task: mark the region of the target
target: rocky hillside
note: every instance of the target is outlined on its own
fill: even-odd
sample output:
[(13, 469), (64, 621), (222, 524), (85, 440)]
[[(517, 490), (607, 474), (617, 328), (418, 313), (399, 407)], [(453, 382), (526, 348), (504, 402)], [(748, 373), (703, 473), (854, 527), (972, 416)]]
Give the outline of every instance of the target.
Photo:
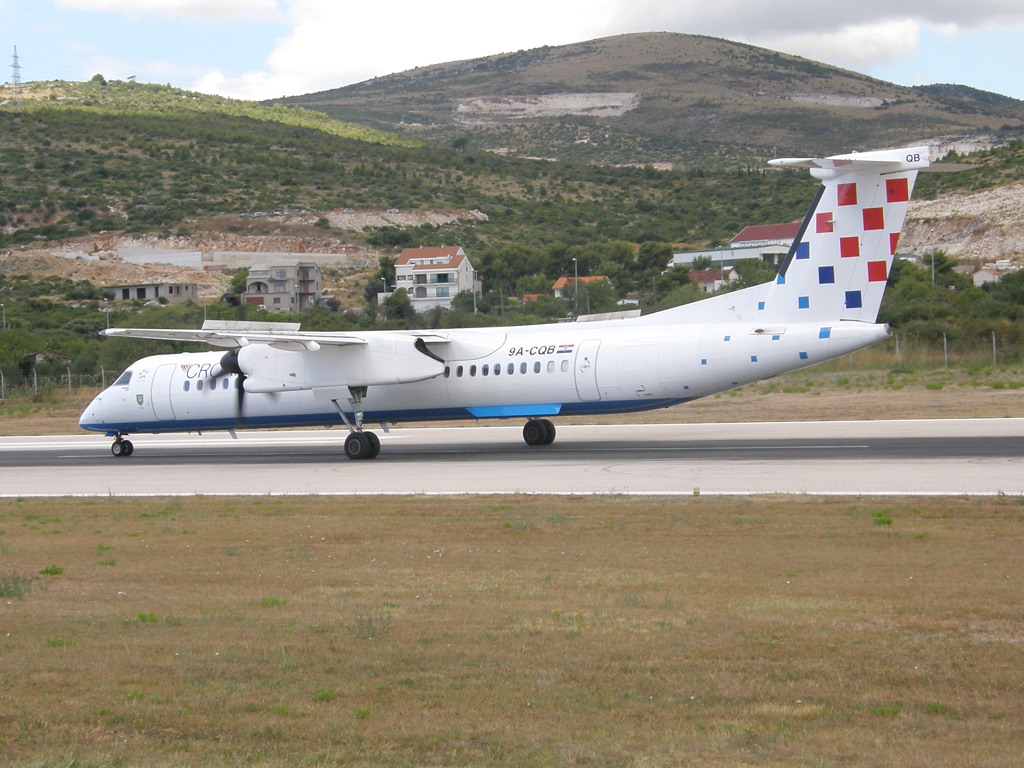
[(678, 162), (713, 163), (717, 157), (771, 156), (772, 152), (810, 154), (889, 146), (906, 142), (964, 139), (984, 145), (997, 138), (1020, 134), (1024, 121), (1024, 102), (960, 86), (903, 87), (805, 59), (720, 39), (680, 34), (654, 33), (629, 35), (424, 67), (329, 91), (279, 100), (283, 104), (321, 111), (334, 117), (411, 137), (451, 142), (465, 138), (469, 146), (509, 155), (546, 157), (587, 162), (626, 163)]

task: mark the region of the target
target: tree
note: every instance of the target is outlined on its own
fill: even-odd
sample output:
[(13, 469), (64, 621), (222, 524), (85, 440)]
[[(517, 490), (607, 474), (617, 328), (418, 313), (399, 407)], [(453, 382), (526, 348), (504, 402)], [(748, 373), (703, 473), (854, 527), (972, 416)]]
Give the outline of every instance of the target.
[(714, 263), (712, 256), (701, 256), (694, 259), (690, 268), (693, 271), (705, 271), (713, 269)]
[(249, 272), (249, 268), (244, 267), (237, 270), (231, 280), (229, 286), (230, 292), (236, 295), (240, 295), (245, 293), (247, 285), (247, 279)]
[(661, 272), (666, 268), (673, 256), (672, 247), (667, 243), (655, 241), (649, 241), (641, 244), (637, 255), (635, 272), (640, 273)]
[(460, 136), (453, 140), (451, 146), (458, 152), (464, 152), (468, 144), (468, 137), (464, 136)]

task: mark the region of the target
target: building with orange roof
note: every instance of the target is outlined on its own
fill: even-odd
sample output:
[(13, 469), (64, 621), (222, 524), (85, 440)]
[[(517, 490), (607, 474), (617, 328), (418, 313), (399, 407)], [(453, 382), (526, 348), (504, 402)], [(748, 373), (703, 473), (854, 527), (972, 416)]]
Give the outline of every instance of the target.
[(437, 306), (451, 309), (451, 299), (462, 291), (481, 292), (481, 284), (478, 275), (461, 247), (417, 248), (404, 250), (398, 258), (395, 265), (396, 289), (401, 288), (407, 292), (415, 310), (421, 312)]
[[(573, 289), (573, 283), (578, 278), (562, 276), (553, 284), (552, 289), (556, 297), (562, 298), (565, 291)], [(585, 276), (578, 279), (579, 284), (585, 285), (587, 284), (601, 282), (607, 280), (606, 276)]]

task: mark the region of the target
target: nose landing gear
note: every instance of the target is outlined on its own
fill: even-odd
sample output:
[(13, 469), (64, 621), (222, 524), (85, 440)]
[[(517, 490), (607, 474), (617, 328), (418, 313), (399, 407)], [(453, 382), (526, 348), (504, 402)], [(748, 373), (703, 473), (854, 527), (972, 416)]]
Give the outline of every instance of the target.
[(116, 458), (125, 458), (131, 456), (134, 450), (133, 444), (129, 441), (125, 439), (120, 435), (117, 435), (110, 449), (112, 454)]

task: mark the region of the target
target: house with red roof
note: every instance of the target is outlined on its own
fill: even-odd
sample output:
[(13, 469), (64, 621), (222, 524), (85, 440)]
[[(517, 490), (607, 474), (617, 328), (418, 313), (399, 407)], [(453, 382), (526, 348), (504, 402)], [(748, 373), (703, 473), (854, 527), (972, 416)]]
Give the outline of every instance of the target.
[(404, 250), (398, 258), (395, 265), (396, 281), (395, 288), (405, 289), (416, 311), (421, 312), (437, 306), (451, 309), (451, 299), (462, 291), (481, 292), (481, 285), (478, 275), (461, 247), (417, 248)]

